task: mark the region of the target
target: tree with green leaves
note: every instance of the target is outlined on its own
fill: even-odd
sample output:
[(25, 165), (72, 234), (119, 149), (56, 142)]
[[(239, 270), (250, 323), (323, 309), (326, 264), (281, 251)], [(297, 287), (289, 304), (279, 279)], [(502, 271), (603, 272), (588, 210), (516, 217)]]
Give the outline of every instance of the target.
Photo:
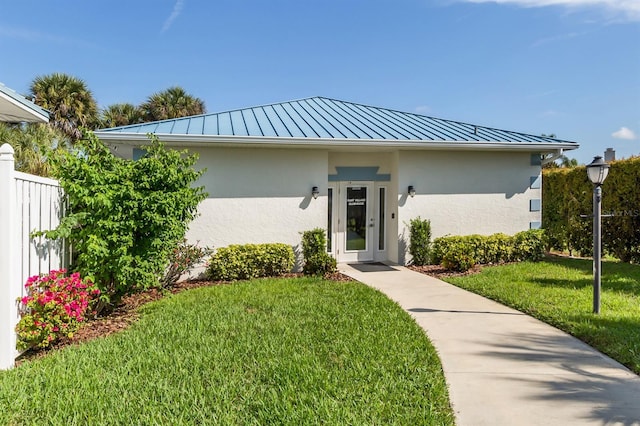
[(92, 93), (83, 80), (63, 73), (53, 73), (48, 75), (35, 77), (30, 87), (30, 93), (36, 104), (50, 111), (50, 125), (60, 130), (73, 141), (81, 137), (80, 127), (85, 127), (89, 129), (94, 129), (98, 122), (98, 107)]
[(75, 252), (72, 269), (93, 280), (99, 287), (103, 296), (114, 302), (126, 294), (159, 285), (171, 253), (183, 239), (189, 223), (197, 215), (197, 206), (206, 196), (204, 188), (192, 186), (203, 172), (193, 169), (198, 156), (166, 148), (155, 136), (150, 136), (151, 144), (146, 147), (146, 155), (135, 162), (116, 157), (93, 133), (89, 132), (75, 144), (75, 151), (67, 151), (53, 158), (54, 172), (66, 194), (69, 214), (64, 217), (57, 229), (44, 233), (49, 239), (67, 238)]
[(194, 115), (204, 114), (206, 110), (204, 102), (200, 99), (188, 94), (183, 88), (176, 86), (151, 95), (140, 107), (144, 114), (144, 121), (154, 121), (177, 118)]
[(16, 170), (23, 172), (41, 176), (49, 176), (51, 172), (50, 163), (46, 160), (54, 151), (66, 149), (69, 144), (69, 138), (60, 131), (42, 123), (18, 124), (12, 124), (0, 123), (0, 143), (9, 143), (14, 149), (15, 166)]
[(102, 110), (100, 114), (100, 126), (103, 128), (107, 128), (137, 124), (143, 122), (143, 112), (140, 108), (128, 103), (120, 103), (116, 104), (113, 104)]
[(578, 161), (574, 158), (570, 158), (565, 155), (562, 155), (554, 161), (547, 163), (542, 167), (546, 169), (565, 168), (574, 168), (578, 166)]

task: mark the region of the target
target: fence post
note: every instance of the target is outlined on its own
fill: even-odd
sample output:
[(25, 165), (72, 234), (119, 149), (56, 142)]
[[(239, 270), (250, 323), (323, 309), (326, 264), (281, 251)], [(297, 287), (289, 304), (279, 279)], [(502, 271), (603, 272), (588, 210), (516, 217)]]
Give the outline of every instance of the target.
[(14, 151), (10, 144), (5, 143), (0, 148), (0, 199), (2, 204), (0, 208), (0, 369), (8, 369), (13, 367), (17, 355), (15, 327), (18, 320), (18, 313), (16, 300), (19, 295), (19, 278), (17, 265), (18, 261), (17, 230), (16, 218), (17, 214), (17, 202), (15, 192), (14, 165)]

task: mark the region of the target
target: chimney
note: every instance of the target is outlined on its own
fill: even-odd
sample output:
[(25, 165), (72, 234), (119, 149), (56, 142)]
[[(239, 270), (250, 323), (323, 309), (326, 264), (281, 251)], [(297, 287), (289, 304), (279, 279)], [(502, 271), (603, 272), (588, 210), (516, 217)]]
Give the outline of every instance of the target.
[(605, 152), (604, 153), (604, 161), (607, 162), (615, 161), (615, 150), (612, 148), (607, 148)]

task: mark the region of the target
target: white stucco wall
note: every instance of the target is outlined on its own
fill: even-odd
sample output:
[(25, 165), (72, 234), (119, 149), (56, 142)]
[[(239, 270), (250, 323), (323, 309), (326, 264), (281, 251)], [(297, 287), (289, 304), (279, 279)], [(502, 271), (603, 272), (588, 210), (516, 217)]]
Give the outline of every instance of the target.
[[(403, 244), (402, 239), (408, 236), (408, 222), (418, 216), (431, 221), (433, 238), (449, 234), (456, 235), (504, 233), (513, 234), (530, 228), (530, 222), (541, 222), (541, 211), (530, 212), (530, 200), (541, 200), (541, 190), (530, 188), (532, 176), (540, 176), (540, 166), (531, 165), (531, 152), (490, 152), (400, 151), (398, 158), (398, 206), (399, 246), (398, 261), (403, 262), (402, 252)], [(407, 195), (407, 188), (410, 184), (415, 187), (416, 195), (412, 198)]]
[[(279, 242), (297, 246), (301, 239), (301, 232), (317, 227), (326, 227), (327, 217), (327, 183), (328, 155), (326, 151), (301, 149), (297, 150), (242, 148), (206, 148), (198, 150), (200, 157), (196, 167), (208, 169), (197, 184), (204, 185), (210, 196), (199, 205), (199, 216), (191, 224), (187, 236), (190, 241), (213, 247), (223, 247), (231, 244)], [(313, 186), (318, 186), (320, 191), (319, 199), (312, 199), (311, 192)]]
[[(327, 195), (328, 175), (337, 173), (336, 167), (379, 167), (377, 174), (390, 174), (390, 181), (376, 184), (387, 187), (386, 224), (386, 253), (376, 253), (401, 264), (409, 260), (407, 245), (409, 220), (418, 216), (431, 220), (433, 236), (504, 233), (513, 234), (530, 228), (531, 223), (541, 222), (541, 211), (530, 211), (531, 200), (541, 200), (541, 188), (531, 188), (532, 177), (540, 176), (540, 166), (531, 165), (531, 152), (401, 150), (397, 151), (379, 151), (364, 149), (354, 152), (323, 149), (287, 149), (244, 147), (239, 148), (225, 147), (194, 148), (190, 151), (199, 152), (200, 159), (196, 167), (208, 169), (197, 184), (204, 185), (210, 196), (198, 206), (200, 215), (191, 225), (186, 237), (191, 241), (214, 247), (222, 247), (232, 244), (278, 242), (299, 246), (302, 231), (318, 227), (327, 228)], [(132, 154), (131, 147), (119, 146), (117, 154), (129, 158)], [(320, 196), (315, 201), (311, 196), (312, 186), (319, 186)], [(412, 199), (406, 194), (408, 185), (415, 186), (416, 194)]]

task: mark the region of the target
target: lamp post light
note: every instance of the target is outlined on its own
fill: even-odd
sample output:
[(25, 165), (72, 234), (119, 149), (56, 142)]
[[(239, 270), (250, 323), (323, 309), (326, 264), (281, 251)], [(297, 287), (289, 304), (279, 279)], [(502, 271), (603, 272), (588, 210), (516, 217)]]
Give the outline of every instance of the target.
[(602, 195), (601, 186), (608, 175), (609, 165), (603, 160), (601, 156), (596, 156), (592, 162), (586, 166), (588, 178), (594, 184), (593, 197), (593, 290), (593, 311), (596, 315), (600, 313), (601, 268), (601, 201)]

